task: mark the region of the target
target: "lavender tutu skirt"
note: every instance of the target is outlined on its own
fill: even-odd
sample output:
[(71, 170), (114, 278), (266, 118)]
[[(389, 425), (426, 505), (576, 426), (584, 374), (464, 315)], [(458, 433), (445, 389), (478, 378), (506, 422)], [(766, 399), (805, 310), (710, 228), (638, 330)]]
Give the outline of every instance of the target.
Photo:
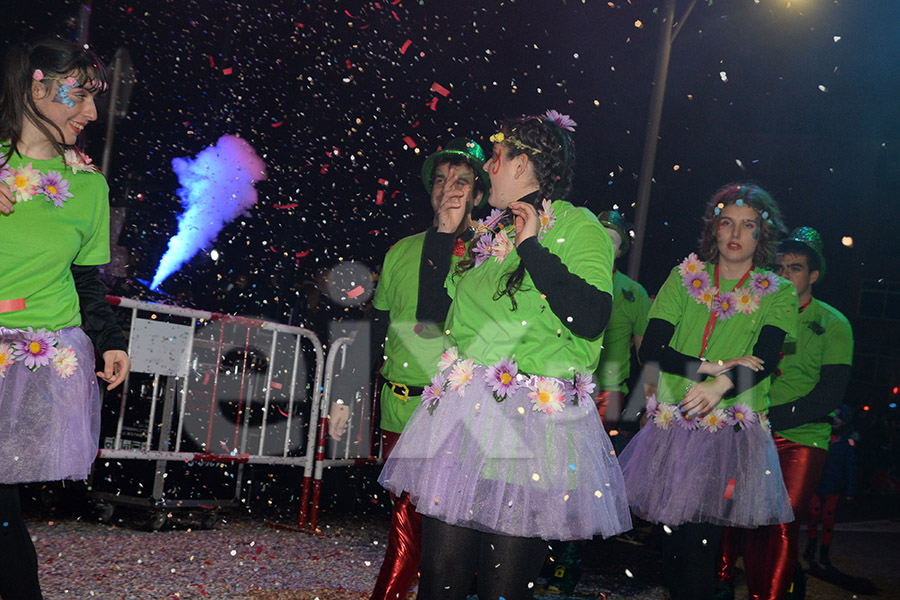
[(588, 539), (598, 534), (609, 537), (632, 528), (621, 470), (592, 400), (575, 403), (569, 397), (562, 408), (550, 413), (535, 409), (527, 387), (522, 386), (499, 403), (484, 378), (486, 368), (475, 364), (473, 381), (464, 389), (464, 395), (448, 388), (435, 406), (424, 400), (410, 418), (378, 481), (395, 494), (407, 491), (419, 512), (450, 524), (494, 533), (551, 540)]
[(8, 484), (68, 479), (85, 480), (99, 449), (100, 403), (93, 346), (82, 329), (73, 327), (54, 332), (28, 332), (0, 328), (0, 483)]
[(758, 421), (740, 430), (728, 425), (713, 433), (702, 429), (688, 430), (677, 425), (662, 429), (651, 420), (629, 443), (620, 456), (629, 503), (634, 514), (647, 521), (675, 526), (685, 523), (707, 523), (748, 528), (793, 521), (793, 515), (783, 479), (775, 446), (767, 426)]

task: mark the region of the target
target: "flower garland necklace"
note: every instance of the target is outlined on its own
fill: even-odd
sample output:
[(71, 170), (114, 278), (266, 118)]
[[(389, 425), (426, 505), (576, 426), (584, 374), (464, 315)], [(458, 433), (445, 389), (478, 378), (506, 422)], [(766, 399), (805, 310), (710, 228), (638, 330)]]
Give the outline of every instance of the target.
[[(475, 364), (473, 359), (460, 359), (457, 347), (452, 347), (442, 354), (437, 373), (430, 384), (423, 389), (422, 400), (430, 414), (437, 408), (445, 392), (454, 391), (464, 396), (468, 387), (474, 383), (479, 375), (498, 403), (502, 402), (521, 388), (527, 388), (533, 411), (550, 415), (562, 411), (569, 400), (576, 407), (581, 402), (591, 401), (595, 386), (590, 373), (576, 372), (571, 380), (554, 377), (544, 377), (520, 373), (515, 359), (505, 358), (486, 368)], [(519, 412), (524, 415), (524, 409), (520, 407)]]
[[(700, 357), (702, 357), (717, 320), (725, 321), (738, 313), (751, 314), (758, 309), (762, 298), (777, 291), (779, 284), (778, 278), (770, 271), (756, 272), (748, 271), (735, 286), (732, 292), (721, 292), (719, 288), (719, 268), (716, 264), (714, 271), (714, 281), (710, 283), (710, 278), (702, 263), (695, 253), (691, 253), (677, 268), (682, 277), (682, 284), (697, 303), (706, 306), (711, 312), (704, 334)], [(750, 289), (741, 289), (748, 279), (750, 279)]]
[[(500, 265), (504, 262), (513, 247), (513, 243), (508, 234), (506, 226), (502, 226), (495, 233), (494, 228), (498, 226), (503, 219), (510, 214), (508, 209), (501, 210), (494, 208), (485, 222), (479, 222), (475, 233), (478, 237), (472, 252), (475, 258), (475, 268), (492, 256)], [(544, 199), (542, 203), (542, 210), (539, 211), (540, 228), (537, 238), (541, 240), (544, 234), (554, 227), (556, 218), (550, 200)]]
[[(47, 202), (51, 202), (59, 209), (73, 194), (69, 191), (70, 181), (63, 178), (63, 173), (59, 171), (51, 171), (43, 172), (33, 167), (31, 161), (27, 165), (21, 166), (17, 169), (11, 169), (7, 167), (0, 168), (0, 182), (6, 184), (16, 203), (26, 202), (36, 195), (43, 194)], [(74, 174), (83, 171), (89, 173), (98, 173), (99, 171), (90, 158), (73, 148), (68, 148), (64, 154), (64, 163)]]

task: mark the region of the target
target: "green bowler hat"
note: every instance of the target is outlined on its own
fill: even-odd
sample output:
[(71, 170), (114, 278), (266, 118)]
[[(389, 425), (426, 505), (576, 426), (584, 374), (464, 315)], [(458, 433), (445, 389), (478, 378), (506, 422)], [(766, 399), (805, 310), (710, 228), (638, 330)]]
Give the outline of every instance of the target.
[(473, 140), (466, 138), (455, 138), (442, 149), (429, 155), (422, 167), (421, 176), (424, 185), (429, 195), (432, 191), (432, 177), (435, 165), (443, 159), (453, 157), (463, 158), (473, 171), (482, 181), (485, 189), (480, 206), (485, 202), (489, 194), (490, 182), (488, 174), (483, 168), (486, 161), (486, 157), (482, 147)]
[(826, 261), (823, 250), (824, 244), (822, 237), (813, 227), (801, 226), (793, 230), (781, 243), (787, 247), (783, 250), (787, 252), (792, 244), (799, 244), (805, 247), (811, 251), (817, 256), (819, 263), (820, 278), (824, 277), (826, 269)]
[(627, 253), (630, 247), (630, 236), (628, 233), (625, 222), (621, 214), (616, 210), (607, 210), (598, 214), (598, 218), (601, 224), (606, 228), (610, 228), (618, 232), (622, 240), (621, 249), (622, 255)]

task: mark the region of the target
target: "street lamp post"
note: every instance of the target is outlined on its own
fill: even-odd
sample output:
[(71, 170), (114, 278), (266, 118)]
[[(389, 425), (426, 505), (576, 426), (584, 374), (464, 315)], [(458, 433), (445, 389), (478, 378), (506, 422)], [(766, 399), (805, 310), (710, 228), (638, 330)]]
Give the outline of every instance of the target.
[(639, 182), (634, 225), (635, 241), (629, 254), (628, 275), (633, 279), (637, 280), (639, 274), (645, 235), (649, 201), (663, 104), (672, 44), (698, 0), (691, 0), (683, 15), (676, 24), (675, 15), (677, 0), (666, 0), (663, 10), (663, 18), (660, 30), (660, 36), (651, 96), (651, 101), (645, 138)]

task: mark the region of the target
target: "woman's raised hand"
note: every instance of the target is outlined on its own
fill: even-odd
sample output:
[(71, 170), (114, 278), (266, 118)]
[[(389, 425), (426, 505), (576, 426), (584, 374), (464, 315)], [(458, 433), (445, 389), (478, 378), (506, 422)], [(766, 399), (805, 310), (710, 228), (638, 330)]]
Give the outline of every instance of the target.
[(517, 201), (509, 203), (509, 208), (514, 217), (515, 237), (515, 244), (517, 248), (524, 240), (537, 236), (540, 228), (540, 221), (536, 209), (529, 203)]

